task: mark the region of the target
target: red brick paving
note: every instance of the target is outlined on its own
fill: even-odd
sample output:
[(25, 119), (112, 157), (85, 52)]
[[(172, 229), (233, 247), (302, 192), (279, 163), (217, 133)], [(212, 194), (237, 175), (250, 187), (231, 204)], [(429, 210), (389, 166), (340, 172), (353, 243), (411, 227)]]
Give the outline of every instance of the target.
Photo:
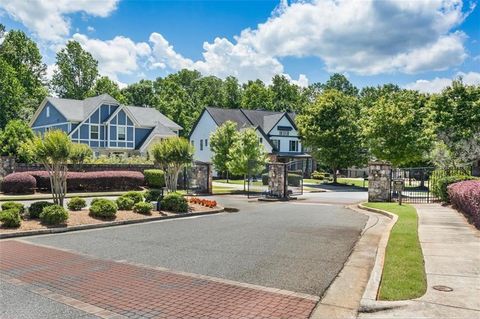
[(308, 318), (316, 303), (313, 300), (250, 288), (153, 269), (112, 261), (99, 259), (55, 249), (38, 246), (16, 241), (2, 241), (0, 245), (0, 273), (34, 286), (47, 289), (53, 292), (131, 318), (245, 318)]

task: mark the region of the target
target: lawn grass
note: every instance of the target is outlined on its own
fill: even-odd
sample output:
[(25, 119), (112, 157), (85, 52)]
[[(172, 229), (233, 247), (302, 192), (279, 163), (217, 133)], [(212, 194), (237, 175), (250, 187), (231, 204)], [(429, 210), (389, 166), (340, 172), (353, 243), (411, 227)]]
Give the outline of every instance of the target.
[(415, 208), (406, 204), (400, 206), (396, 203), (364, 203), (364, 206), (385, 210), (397, 215), (398, 219), (391, 232), (387, 246), (379, 294), (379, 300), (404, 300), (416, 298), (422, 296), (426, 291), (426, 279), (423, 256), (418, 237), (418, 218)]
[[(244, 183), (243, 179), (239, 179), (241, 180), (228, 180), (229, 185), (230, 184), (243, 185)], [(251, 182), (251, 185), (260, 186), (262, 186), (262, 181), (261, 180), (257, 181)], [(223, 179), (219, 179), (221, 180), (213, 180), (216, 182), (223, 183), (227, 183), (227, 180)]]
[(362, 187), (368, 188), (368, 181), (364, 181), (364, 179), (362, 178), (337, 178), (337, 183), (341, 184), (352, 185), (358, 187)]

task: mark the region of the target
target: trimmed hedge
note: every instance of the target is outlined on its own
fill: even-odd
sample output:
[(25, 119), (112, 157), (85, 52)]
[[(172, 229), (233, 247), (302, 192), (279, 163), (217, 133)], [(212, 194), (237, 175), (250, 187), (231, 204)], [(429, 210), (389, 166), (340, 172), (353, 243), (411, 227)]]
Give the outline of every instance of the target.
[(167, 195), (166, 195), (161, 202), (161, 208), (165, 210), (170, 211), (177, 213), (187, 213), (188, 211), (188, 204), (187, 199), (184, 198), (181, 194), (177, 193), (171, 193)]
[(24, 213), (25, 212), (25, 208), (23, 204), (16, 202), (6, 202), (1, 205), (2, 210), (13, 210), (17, 211), (20, 215)]
[(133, 210), (136, 213), (138, 213), (146, 215), (150, 215), (153, 208), (152, 204), (148, 202), (139, 202), (134, 205)]
[(79, 211), (83, 208), (87, 206), (86, 203), (85, 199), (79, 197), (75, 197), (75, 198), (70, 199), (67, 205), (68, 208), (73, 211)]
[(149, 170), (144, 170), (144, 172), (145, 182), (148, 187), (156, 188), (160, 188), (165, 186), (165, 180), (164, 171), (159, 169), (147, 169)]
[(467, 181), (463, 181), (452, 184), (447, 187), (448, 195), (452, 204), (464, 213), (468, 218), (475, 226), (476, 228), (480, 229), (480, 180), (471, 180)]
[(57, 225), (63, 223), (68, 219), (69, 215), (67, 211), (66, 211), (64, 207), (57, 205), (53, 205), (45, 207), (40, 215), (40, 219), (42, 223), (49, 225)]
[(45, 207), (51, 206), (54, 205), (53, 203), (45, 201), (39, 201), (31, 204), (28, 210), (30, 219), (31, 218), (39, 218), (40, 215)]
[(441, 177), (435, 180), (432, 184), (432, 192), (433, 194), (444, 202), (449, 202), (449, 199), (447, 191), (447, 187), (451, 184), (462, 181), (475, 179), (477, 178), (471, 176), (465, 175), (454, 175), (450, 176), (447, 176)]
[(11, 210), (4, 210), (0, 212), (0, 222), (2, 222), (2, 226), (4, 227), (13, 228), (19, 227), (21, 224), (21, 219), (20, 215), (18, 211), (14, 209), (9, 209)]
[(2, 189), (4, 193), (13, 194), (30, 194), (34, 193), (35, 189), (37, 186), (36, 179), (29, 174), (24, 172), (20, 173), (13, 173), (6, 176), (5, 177), (2, 182)]
[[(129, 171), (99, 171), (95, 172), (67, 172), (67, 191), (117, 191), (137, 189), (144, 184), (144, 177), (141, 172)], [(49, 175), (47, 171), (28, 171), (23, 173), (33, 176), (36, 181), (36, 187), (41, 190), (50, 191), (51, 188)]]
[(147, 190), (144, 194), (145, 200), (147, 202), (158, 201), (161, 194), (161, 192), (160, 190), (150, 189), (151, 190)]
[(118, 208), (115, 202), (112, 201), (104, 198), (98, 198), (90, 207), (89, 214), (90, 216), (104, 218), (113, 218), (117, 215), (116, 214)]
[(131, 198), (123, 196), (117, 198), (115, 202), (117, 205), (119, 210), (132, 210), (135, 203), (134, 202)]
[(131, 198), (129, 199), (133, 200), (134, 204), (141, 202), (143, 202), (144, 198), (142, 192), (131, 191), (126, 193), (121, 197)]

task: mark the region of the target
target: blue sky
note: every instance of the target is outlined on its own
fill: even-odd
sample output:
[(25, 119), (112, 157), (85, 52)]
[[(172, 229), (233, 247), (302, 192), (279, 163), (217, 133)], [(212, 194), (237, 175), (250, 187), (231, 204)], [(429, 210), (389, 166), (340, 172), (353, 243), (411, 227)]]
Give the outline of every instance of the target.
[(406, 87), (433, 92), (449, 84), (452, 78), (462, 75), (467, 83), (480, 84), (480, 12), (475, 1), (447, 0), (378, 1), (368, 0), (260, 1), (192, 1), (58, 0), (54, 1), (44, 0), (18, 1), (0, 0), (0, 21), (10, 29), (23, 29), (39, 43), (50, 73), (54, 70), (55, 54), (70, 39), (75, 39), (99, 61), (99, 71), (124, 85), (146, 78), (153, 79), (184, 68), (197, 69), (206, 75), (212, 74), (223, 78), (230, 74), (236, 75), (242, 82), (259, 77), (267, 83), (273, 74), (282, 73), (300, 85), (326, 80), (334, 72), (344, 73), (356, 86), (376, 85), (391, 82)]

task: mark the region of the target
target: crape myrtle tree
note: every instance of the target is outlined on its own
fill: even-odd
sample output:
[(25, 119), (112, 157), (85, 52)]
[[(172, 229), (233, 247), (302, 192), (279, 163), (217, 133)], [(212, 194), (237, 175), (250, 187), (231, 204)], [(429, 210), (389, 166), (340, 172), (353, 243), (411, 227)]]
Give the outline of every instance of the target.
[(233, 145), (238, 137), (237, 127), (236, 123), (231, 121), (227, 121), (219, 127), (210, 135), (210, 148), (213, 153), (212, 160), (213, 165), (218, 172), (226, 174), (227, 182), (228, 184), (228, 167), (229, 153)]
[(228, 158), (227, 167), (230, 172), (236, 175), (244, 175), (244, 192), (246, 188), (245, 183), (247, 174), (257, 175), (261, 173), (267, 162), (267, 154), (262, 144), (260, 143), (259, 138), (255, 130), (251, 128), (244, 129), (238, 135), (229, 151)]
[(337, 169), (364, 164), (366, 158), (364, 149), (362, 143), (361, 127), (359, 123), (359, 107), (357, 98), (334, 89), (325, 91), (319, 95), (314, 103), (307, 105), (303, 113), (297, 117), (297, 123), (304, 145), (312, 149), (313, 154), (320, 163), (331, 168), (333, 175), (334, 183), (337, 183)]
[(58, 205), (63, 206), (66, 193), (67, 193), (67, 165), (71, 155), (72, 143), (70, 139), (66, 133), (60, 130), (47, 131), (43, 136), (36, 136), (32, 141), (31, 149), (34, 153), (35, 159), (43, 164), (49, 175), (50, 179), (52, 195), (54, 203)]
[(152, 154), (156, 163), (159, 164), (165, 173), (165, 183), (168, 191), (173, 192), (177, 191), (178, 176), (182, 169), (193, 161), (194, 148), (187, 139), (180, 137), (169, 137), (155, 144), (152, 148)]
[(416, 91), (406, 90), (398, 90), (389, 92), (378, 97), (371, 107), (364, 108), (361, 116), (364, 129), (364, 134), (368, 149), (375, 158), (388, 161), (397, 166), (406, 166), (421, 162), (427, 157), (431, 150), (433, 138), (432, 126), (429, 120), (429, 109), (426, 104), (427, 100), (426, 96)]
[(72, 143), (71, 148), (70, 157), (70, 161), (74, 166), (77, 170), (79, 166), (85, 162), (85, 160), (89, 159), (93, 157), (93, 152), (91, 148), (86, 144), (82, 143)]

